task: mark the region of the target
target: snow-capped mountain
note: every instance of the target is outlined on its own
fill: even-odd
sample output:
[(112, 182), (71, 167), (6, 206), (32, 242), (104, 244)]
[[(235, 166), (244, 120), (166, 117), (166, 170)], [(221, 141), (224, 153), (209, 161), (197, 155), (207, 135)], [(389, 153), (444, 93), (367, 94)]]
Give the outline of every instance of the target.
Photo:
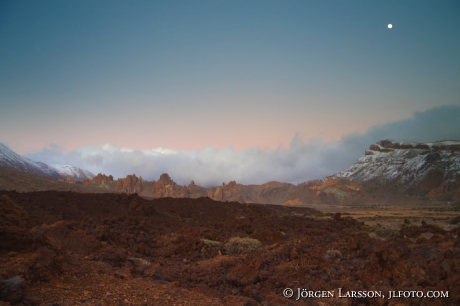
[(13, 168), (21, 171), (49, 177), (60, 178), (61, 176), (56, 169), (53, 168), (44, 163), (40, 162), (36, 162), (20, 156), (1, 143), (0, 144), (0, 166), (5, 166)]
[(77, 167), (66, 165), (56, 165), (50, 166), (44, 163), (40, 162), (36, 162), (26, 158), (22, 157), (1, 143), (0, 144), (0, 166), (5, 166), (13, 168), (21, 171), (39, 175), (48, 177), (59, 178), (64, 178), (68, 176), (72, 177), (77, 181), (82, 181), (86, 179), (91, 179), (95, 175), (88, 171), (81, 169)]
[(52, 166), (62, 177), (66, 177), (68, 176), (72, 177), (77, 181), (83, 181), (87, 179), (91, 179), (96, 176), (92, 173), (88, 171), (74, 166), (66, 165), (52, 165)]
[(338, 173), (332, 177), (343, 178), (348, 178), (353, 181), (360, 183), (372, 182), (379, 186), (390, 186), (401, 190), (426, 192), (438, 186), (442, 183), (453, 183), (460, 178), (460, 141), (441, 141), (429, 143), (398, 142), (390, 140), (382, 140), (370, 146), (369, 150), (365, 150), (365, 156), (360, 158), (350, 167)]

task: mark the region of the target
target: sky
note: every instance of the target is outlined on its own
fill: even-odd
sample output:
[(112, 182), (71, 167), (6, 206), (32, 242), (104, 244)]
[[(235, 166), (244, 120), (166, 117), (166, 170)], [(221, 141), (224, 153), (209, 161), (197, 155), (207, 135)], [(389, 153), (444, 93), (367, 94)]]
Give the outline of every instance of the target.
[(431, 141), (460, 138), (459, 118), (460, 94), (460, 2), (412, 0), (403, 1), (319, 0), (297, 1), (127, 1), (28, 1), (0, 1), (0, 141), (19, 154), (42, 162), (73, 164), (94, 172), (102, 172), (119, 177), (134, 173), (149, 179), (157, 179), (162, 172), (168, 172), (174, 180), (184, 184), (194, 179), (196, 183), (210, 185), (232, 180), (245, 183), (259, 183), (274, 180), (296, 183), (333, 174), (354, 162), (372, 142), (388, 138), (404, 141)]

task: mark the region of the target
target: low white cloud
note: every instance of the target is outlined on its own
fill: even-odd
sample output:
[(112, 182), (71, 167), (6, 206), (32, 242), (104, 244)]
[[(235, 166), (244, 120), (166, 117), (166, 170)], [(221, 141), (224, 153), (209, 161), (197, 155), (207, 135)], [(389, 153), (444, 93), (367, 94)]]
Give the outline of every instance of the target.
[(112, 144), (106, 144), (101, 147), (83, 147), (65, 154), (58, 146), (47, 146), (42, 151), (27, 155), (28, 158), (50, 164), (70, 164), (97, 173), (111, 174), (116, 178), (124, 177), (129, 174), (135, 174), (149, 180), (157, 180), (162, 173), (168, 173), (177, 183), (185, 185), (194, 180), (198, 185), (209, 186), (216, 185), (233, 180), (243, 184), (259, 184), (274, 180), (294, 183), (298, 183), (335, 174), (339, 171), (350, 166), (358, 158), (362, 156), (371, 143), (385, 139), (391, 139), (399, 141), (430, 142), (441, 140), (460, 140), (460, 106), (453, 105), (435, 108), (424, 112), (415, 113), (412, 118), (371, 127), (366, 133), (345, 135), (340, 140), (327, 142), (320, 139), (310, 139), (304, 142), (299, 134), (295, 134), (288, 148), (280, 148), (269, 150), (261, 150), (255, 146), (238, 152), (230, 147), (220, 150), (210, 147), (203, 150), (189, 152), (163, 148), (136, 150), (118, 147)]

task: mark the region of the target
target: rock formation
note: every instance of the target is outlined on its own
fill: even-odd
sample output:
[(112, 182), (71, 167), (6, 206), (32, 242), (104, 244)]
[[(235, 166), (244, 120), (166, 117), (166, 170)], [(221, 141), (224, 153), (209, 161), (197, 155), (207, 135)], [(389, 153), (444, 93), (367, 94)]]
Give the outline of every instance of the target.
[(404, 194), (424, 196), (432, 198), (458, 199), (460, 184), (460, 141), (442, 141), (431, 143), (421, 143), (399, 142), (384, 140), (371, 145), (365, 152), (365, 156), (358, 159), (354, 165), (332, 176), (336, 178), (348, 178), (352, 181), (362, 184), (368, 189), (396, 194)]
[(113, 180), (113, 176), (111, 175), (108, 176), (104, 174), (98, 173), (96, 176), (91, 179), (90, 179), (83, 181), (83, 185), (86, 186), (95, 186), (100, 188), (109, 189), (115, 189), (115, 185)]
[(138, 178), (134, 173), (133, 175), (129, 175), (124, 179), (118, 179), (116, 183), (115, 189), (117, 192), (121, 192), (130, 194), (135, 193), (142, 194), (143, 190), (145, 186), (145, 182), (142, 178), (142, 177)]
[(65, 176), (67, 177), (58, 179), (59, 182), (63, 182), (72, 184), (76, 184), (76, 181), (74, 177), (70, 176)]

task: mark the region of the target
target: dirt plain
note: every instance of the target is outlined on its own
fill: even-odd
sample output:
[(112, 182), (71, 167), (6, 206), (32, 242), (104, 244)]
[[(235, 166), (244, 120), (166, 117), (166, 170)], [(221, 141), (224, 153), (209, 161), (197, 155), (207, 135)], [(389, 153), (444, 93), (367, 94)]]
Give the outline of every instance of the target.
[(460, 206), (457, 202), (443, 201), (445, 202), (428, 200), (416, 201), (412, 200), (405, 202), (400, 199), (392, 201), (382, 201), (378, 203), (339, 205), (306, 205), (306, 207), (319, 210), (323, 213), (325, 217), (330, 216), (336, 213), (341, 213), (342, 216), (348, 216), (371, 226), (382, 226), (396, 230), (399, 230), (406, 219), (410, 222), (415, 224), (419, 224), (423, 221), (440, 227), (447, 230), (457, 227), (460, 222)]
[[(447, 203), (421, 206), (362, 206), (357, 207), (325, 206), (312, 208), (213, 201), (208, 198), (166, 198), (147, 200), (135, 194), (98, 194), (51, 191), (22, 193), (11, 191), (0, 191), (0, 299), (0, 305), (274, 305), (460, 305), (460, 229), (450, 221), (460, 213)], [(449, 291), (449, 298), (388, 298), (388, 292), (393, 291)], [(385, 298), (338, 297), (338, 287), (344, 292), (373, 291), (383, 292)], [(336, 294), (331, 298), (310, 297), (296, 300), (298, 288), (310, 291), (332, 291)], [(295, 295), (290, 299), (283, 297), (284, 288), (294, 288)], [(238, 247), (228, 242), (234, 237), (251, 238), (239, 241)]]

